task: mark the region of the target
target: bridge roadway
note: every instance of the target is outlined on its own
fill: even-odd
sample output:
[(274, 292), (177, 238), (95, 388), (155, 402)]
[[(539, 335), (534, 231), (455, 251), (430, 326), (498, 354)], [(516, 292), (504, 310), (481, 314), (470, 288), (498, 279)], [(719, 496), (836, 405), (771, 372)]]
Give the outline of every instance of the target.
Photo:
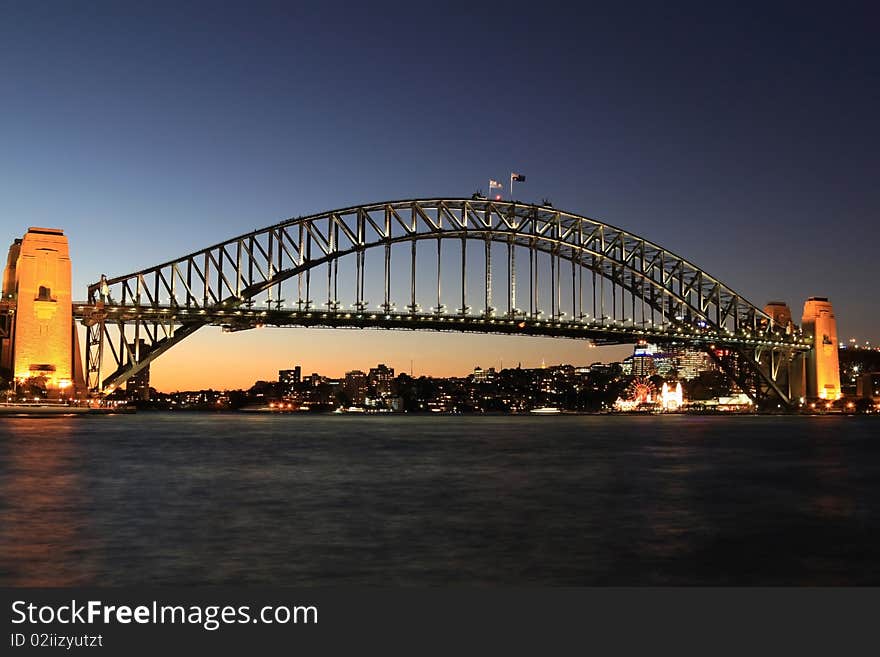
[(597, 345), (633, 344), (641, 340), (653, 343), (680, 343), (697, 348), (783, 348), (796, 352), (806, 352), (811, 348), (806, 338), (793, 343), (788, 335), (769, 336), (765, 334), (737, 335), (708, 327), (694, 331), (693, 327), (666, 325), (662, 326), (607, 320), (533, 318), (522, 314), (518, 316), (423, 312), (378, 312), (364, 311), (231, 308), (188, 309), (170, 306), (135, 306), (105, 305), (98, 303), (73, 303), (73, 316), (87, 326), (101, 320), (108, 323), (143, 324), (167, 327), (170, 332), (175, 326), (195, 325), (199, 326), (214, 325), (232, 332), (270, 326), (348, 328), (365, 328), (465, 332), (581, 339), (587, 339)]

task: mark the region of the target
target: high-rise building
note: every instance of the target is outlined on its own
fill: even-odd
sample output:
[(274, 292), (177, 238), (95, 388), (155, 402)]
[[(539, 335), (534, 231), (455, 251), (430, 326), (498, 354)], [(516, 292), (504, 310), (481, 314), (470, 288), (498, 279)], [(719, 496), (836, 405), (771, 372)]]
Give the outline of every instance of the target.
[(805, 303), (802, 324), (802, 330), (814, 347), (807, 354), (805, 360), (805, 396), (809, 399), (819, 399), (836, 400), (840, 398), (841, 394), (836, 321), (831, 303), (824, 297), (810, 297)]
[(686, 380), (690, 380), (696, 378), (701, 372), (712, 371), (718, 368), (717, 367), (709, 354), (705, 350), (682, 347), (677, 347), (672, 352), (676, 369), (680, 378)]
[(353, 405), (359, 405), (363, 404), (366, 398), (368, 387), (367, 375), (363, 372), (359, 370), (354, 370), (346, 373), (343, 388), (348, 397)]
[(655, 357), (658, 352), (656, 345), (649, 344), (641, 342), (634, 347), (633, 354), (625, 359), (622, 364), (624, 372), (629, 375), (649, 377), (655, 374), (657, 370), (655, 362)]
[(293, 369), (279, 370), (279, 382), (283, 396), (291, 396), (295, 393), (301, 382), (301, 366), (297, 365)]
[(368, 381), (369, 386), (375, 389), (376, 393), (381, 396), (385, 396), (391, 394), (394, 377), (394, 369), (388, 367), (384, 364), (380, 364), (369, 370)]

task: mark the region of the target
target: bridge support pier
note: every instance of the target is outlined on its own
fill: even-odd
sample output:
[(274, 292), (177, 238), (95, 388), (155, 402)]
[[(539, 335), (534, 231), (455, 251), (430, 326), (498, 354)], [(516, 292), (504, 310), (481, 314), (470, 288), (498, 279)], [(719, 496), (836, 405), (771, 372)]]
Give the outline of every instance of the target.
[(30, 380), (45, 388), (52, 398), (71, 398), (84, 388), (78, 348), (72, 316), (71, 289), (71, 265), (67, 238), (61, 229), (30, 227), (22, 239), (16, 239), (10, 248), (3, 280), (2, 301), (5, 318), (1, 348), (3, 368), (9, 371), (16, 382), (22, 383)]
[(811, 297), (805, 302), (802, 323), (802, 329), (807, 335), (813, 347), (807, 354), (805, 360), (805, 398), (813, 400), (819, 399), (830, 401), (835, 401), (841, 398), (840, 374), (838, 352), (838, 339), (836, 321), (831, 303), (824, 297)]

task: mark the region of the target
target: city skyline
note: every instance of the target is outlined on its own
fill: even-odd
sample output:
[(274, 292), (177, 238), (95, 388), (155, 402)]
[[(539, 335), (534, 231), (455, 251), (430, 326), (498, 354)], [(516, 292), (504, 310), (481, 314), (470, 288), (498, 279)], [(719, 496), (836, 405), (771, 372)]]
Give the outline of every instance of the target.
[[(0, 163), (0, 208), (7, 244), (33, 226), (61, 227), (70, 238), (74, 300), (83, 300), (87, 284), (159, 263), (281, 219), (370, 201), (443, 195), (466, 197), (515, 171), (527, 176), (515, 193), (525, 201), (551, 200), (556, 207), (598, 218), (653, 240), (705, 268), (759, 306), (771, 300), (786, 300), (796, 317), (808, 296), (828, 296), (836, 308), (841, 338), (879, 341), (880, 309), (872, 303), (874, 282), (864, 272), (872, 260), (880, 200), (873, 176), (876, 166), (877, 71), (869, 20), (802, 9), (795, 14), (773, 9), (694, 7), (685, 21), (663, 7), (595, 14), (520, 7), (511, 12), (465, 11), (434, 17), (427, 8), (348, 8), (344, 22), (320, 8), (250, 8), (210, 17), (196, 6), (140, 13), (110, 5), (92, 15), (67, 7), (12, 6), (0, 31), (5, 54), (0, 74), (9, 90), (8, 120), (0, 124), (5, 156)], [(206, 328), (153, 363), (153, 379), (166, 389), (228, 378), (230, 387), (274, 370), (277, 354), (308, 354), (317, 370), (335, 371), (365, 349), (406, 372), (411, 359), (419, 371), (443, 375), (483, 362), (580, 362), (617, 359), (578, 341), (400, 332), (282, 329), (229, 334)], [(438, 50), (402, 42), (400, 35), (411, 30), (431, 45), (460, 30), (500, 37), (527, 30), (532, 37), (503, 48), (482, 37)]]
[[(330, 377), (341, 377), (357, 363), (367, 368), (377, 359), (400, 372), (409, 373), (411, 364), (414, 376), (458, 376), (470, 371), (477, 365), (484, 367), (516, 366), (520, 362), (526, 367), (540, 367), (542, 359), (547, 365), (573, 361), (564, 359), (570, 354), (583, 356), (575, 361), (586, 363), (619, 360), (632, 351), (632, 345), (605, 347), (589, 347), (585, 341), (517, 336), (484, 335), (464, 336), (452, 333), (430, 333), (435, 340), (425, 345), (424, 333), (375, 329), (263, 328), (241, 333), (223, 334), (219, 328), (207, 327), (207, 337), (192, 344), (181, 345), (179, 357), (173, 349), (151, 365), (151, 386), (164, 392), (200, 388), (209, 383), (224, 389), (246, 388), (255, 380), (272, 380), (285, 365), (300, 364), (304, 373), (318, 372)], [(289, 356), (278, 357), (278, 349), (257, 361), (246, 357), (236, 360), (237, 369), (231, 372), (228, 364), (215, 358), (218, 349), (228, 340), (239, 343), (246, 354), (249, 347), (260, 353), (259, 339), (267, 331), (287, 332), (294, 335), (286, 343)], [(518, 344), (525, 344), (539, 340), (544, 345), (543, 354), (533, 358), (516, 358)], [(193, 372), (180, 372), (192, 355), (182, 353), (191, 346), (196, 357), (202, 357), (201, 370)], [(332, 350), (332, 355), (297, 350), (307, 339), (301, 336), (315, 336), (308, 340), (314, 349)], [(334, 337), (340, 333), (364, 336), (351, 342)], [(392, 339), (396, 349), (389, 349)]]
[[(340, 360), (337, 368), (332, 370), (314, 369), (302, 363), (315, 362), (305, 359), (276, 362), (274, 370), (268, 370), (262, 375), (237, 386), (215, 385), (200, 385), (170, 389), (157, 385), (149, 368), (149, 387), (163, 394), (211, 389), (220, 391), (245, 390), (260, 382), (280, 382), (282, 373), (298, 370), (302, 381), (316, 374), (323, 379), (341, 380), (353, 372), (366, 372), (375, 367), (388, 367), (398, 375), (404, 374), (417, 378), (468, 378), (478, 369), (500, 371), (518, 369), (529, 370), (552, 369), (560, 367), (580, 367), (620, 365), (625, 376), (647, 376), (657, 374), (665, 377), (670, 368), (679, 373), (670, 380), (693, 377), (695, 371), (701, 371), (701, 365), (711, 363), (708, 354), (704, 351), (683, 345), (662, 345), (646, 343), (591, 348), (589, 354), (605, 355), (594, 360), (570, 361), (551, 361), (544, 359), (537, 363), (499, 361), (495, 364), (485, 359), (463, 368), (449, 366), (443, 373), (418, 371), (414, 363), (397, 365), (393, 361), (374, 358), (360, 354), (353, 360), (346, 362)], [(841, 353), (847, 352), (857, 360), (862, 357), (870, 358), (880, 352), (880, 347), (840, 343)], [(688, 354), (678, 367), (667, 364), (665, 368), (645, 370), (639, 364), (640, 358), (652, 359), (668, 359), (672, 353), (679, 359), (684, 353)], [(841, 381), (845, 381), (845, 373), (841, 370)], [(855, 383), (854, 377), (849, 383), (851, 388)], [(201, 377), (192, 380), (201, 383)], [(715, 369), (710, 365), (704, 369)]]

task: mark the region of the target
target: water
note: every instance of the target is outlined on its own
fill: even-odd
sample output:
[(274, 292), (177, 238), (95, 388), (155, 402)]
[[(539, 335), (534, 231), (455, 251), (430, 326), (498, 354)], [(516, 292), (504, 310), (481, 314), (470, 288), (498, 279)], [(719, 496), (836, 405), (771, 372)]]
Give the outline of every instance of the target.
[(110, 417), (0, 418), (0, 585), (263, 584), (300, 585), (433, 585), (880, 584), (880, 424), (873, 418), (822, 417), (568, 416), (547, 417), (277, 416), (145, 413)]

